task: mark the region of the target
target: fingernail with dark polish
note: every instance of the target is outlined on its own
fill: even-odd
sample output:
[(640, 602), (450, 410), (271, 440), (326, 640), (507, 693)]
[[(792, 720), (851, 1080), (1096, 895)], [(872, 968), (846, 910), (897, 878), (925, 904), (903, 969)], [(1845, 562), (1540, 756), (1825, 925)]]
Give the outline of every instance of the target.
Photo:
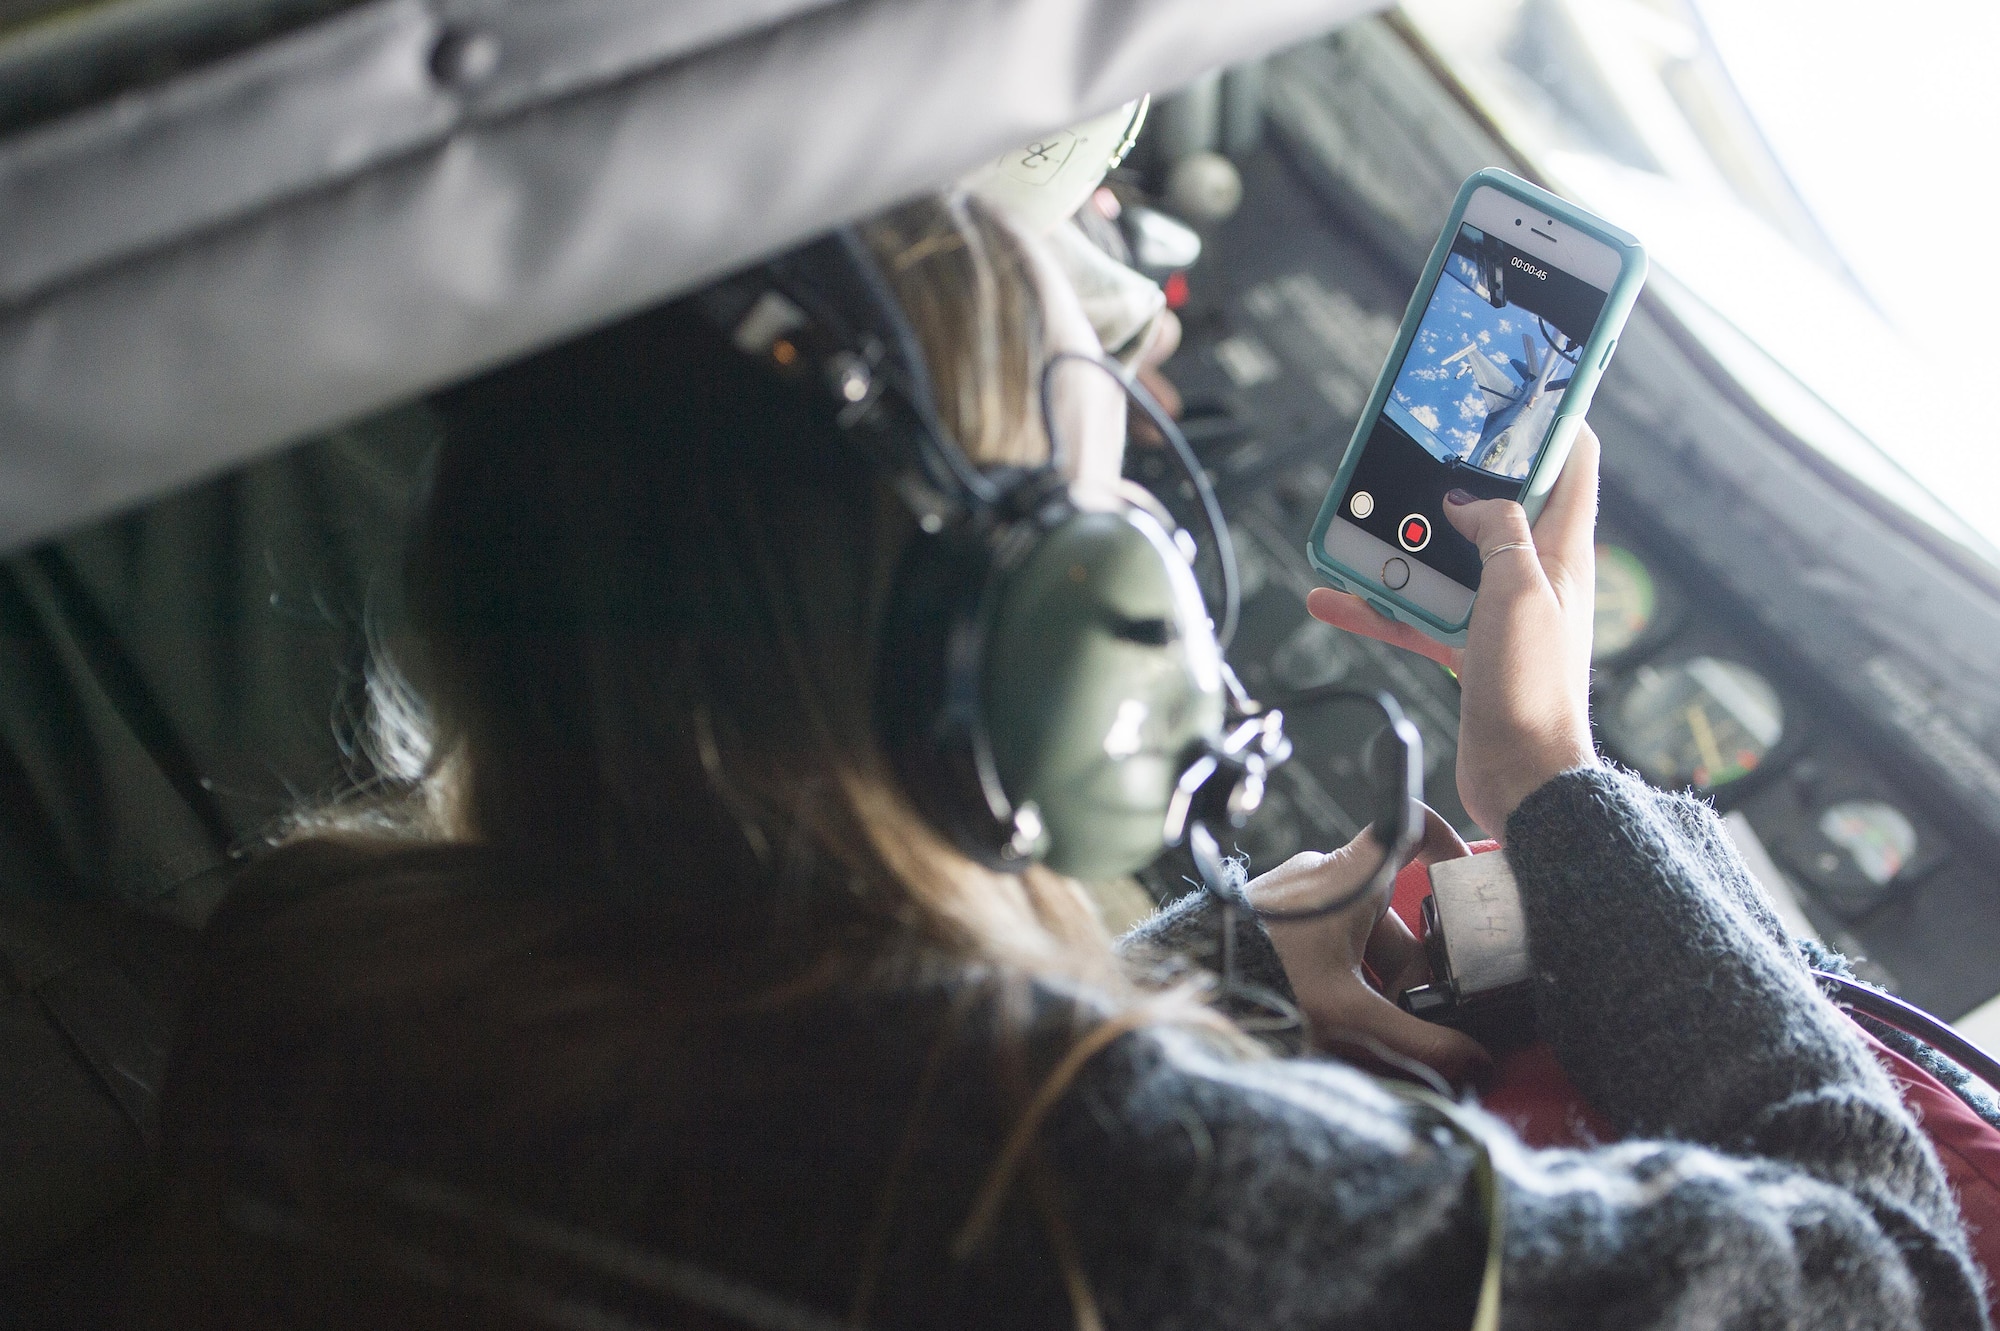
[(1454, 505), (1463, 505), (1478, 501), (1477, 496), (1462, 488), (1454, 488), (1444, 495), (1445, 500)]

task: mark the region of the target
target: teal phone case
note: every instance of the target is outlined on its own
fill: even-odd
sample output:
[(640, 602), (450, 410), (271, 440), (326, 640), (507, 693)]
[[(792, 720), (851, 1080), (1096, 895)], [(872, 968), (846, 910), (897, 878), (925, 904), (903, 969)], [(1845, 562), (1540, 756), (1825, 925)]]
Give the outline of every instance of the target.
[(1473, 193), (1484, 185), (1524, 201), (1613, 248), (1620, 255), (1621, 266), (1596, 325), (1579, 356), (1578, 367), (1560, 401), (1521, 499), (1531, 523), (1538, 515), (1564, 463), (1615, 344), (1643, 286), (1649, 262), (1637, 238), (1507, 171), (1488, 167), (1464, 181), (1414, 291), (1396, 339), (1373, 388), (1310, 533), (1306, 551), (1313, 567), (1335, 587), (1360, 595), (1388, 617), (1412, 624), (1425, 634), (1449, 645), (1463, 645), (1471, 611), (1461, 623), (1449, 624), (1404, 599), (1372, 577), (1340, 565), (1324, 553), (1323, 540), (1371, 430), (1381, 412), (1443, 270)]

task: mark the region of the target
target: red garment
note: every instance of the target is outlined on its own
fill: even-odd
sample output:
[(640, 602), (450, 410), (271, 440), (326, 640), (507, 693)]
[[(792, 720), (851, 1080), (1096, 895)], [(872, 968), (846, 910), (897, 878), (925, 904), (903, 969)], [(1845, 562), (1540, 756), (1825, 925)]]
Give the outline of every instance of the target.
[[(1857, 1027), (1912, 1113), (1929, 1134), (1960, 1203), (1974, 1257), (1985, 1272), (2000, 1271), (2000, 1132), (1973, 1113), (1949, 1088), (1919, 1066)], [(1503, 1055), (1481, 1091), (1481, 1106), (1514, 1127), (1524, 1141), (1535, 1147), (1589, 1146), (1615, 1140), (1618, 1134), (1577, 1092), (1546, 1043), (1538, 1041)], [(1423, 933), (1421, 902), (1432, 891), (1427, 867), (1413, 861), (1398, 876), (1391, 908), (1421, 937)], [(2000, 1289), (1989, 1279), (1990, 1311), (2000, 1325)], [(1499, 848), (1494, 840), (1472, 843), (1473, 853), (1486, 853)]]

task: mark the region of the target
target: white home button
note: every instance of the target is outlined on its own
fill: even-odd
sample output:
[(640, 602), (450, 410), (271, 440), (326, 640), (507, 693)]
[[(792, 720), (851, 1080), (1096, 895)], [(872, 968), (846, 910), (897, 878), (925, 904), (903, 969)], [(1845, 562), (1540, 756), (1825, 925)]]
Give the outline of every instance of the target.
[(1381, 577), (1382, 585), (1391, 590), (1400, 590), (1407, 585), (1410, 577), (1410, 569), (1407, 561), (1399, 557), (1390, 557), (1383, 566)]

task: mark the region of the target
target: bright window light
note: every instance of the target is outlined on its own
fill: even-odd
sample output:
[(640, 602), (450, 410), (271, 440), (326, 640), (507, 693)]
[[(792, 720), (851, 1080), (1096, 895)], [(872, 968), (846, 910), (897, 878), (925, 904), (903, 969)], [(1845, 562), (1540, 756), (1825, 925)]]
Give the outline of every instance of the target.
[(1654, 290), (1775, 416), (1880, 493), (1982, 558), (2000, 564), (2000, 464), (2000, 356), (1982, 294), (2000, 156), (2000, 84), (1989, 64), (2000, 43), (2000, 7), (1987, 0), (1908, 0), (1891, 8), (1858, 0), (1406, 0), (1404, 14), (1515, 145), (1563, 192), (1640, 235), (1655, 259)]

